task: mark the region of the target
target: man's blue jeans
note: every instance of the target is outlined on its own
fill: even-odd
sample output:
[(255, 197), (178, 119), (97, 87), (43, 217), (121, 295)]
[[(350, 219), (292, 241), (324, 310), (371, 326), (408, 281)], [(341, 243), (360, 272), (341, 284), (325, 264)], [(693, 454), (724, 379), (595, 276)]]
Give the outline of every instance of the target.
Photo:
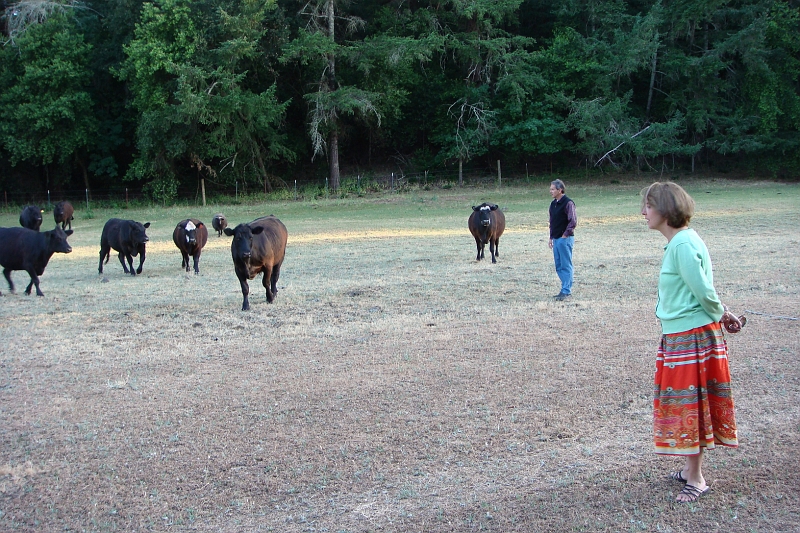
[(553, 252), (556, 272), (562, 284), (561, 293), (567, 294), (571, 294), (571, 290), (573, 283), (573, 267), (572, 258), (574, 242), (574, 236), (553, 239)]

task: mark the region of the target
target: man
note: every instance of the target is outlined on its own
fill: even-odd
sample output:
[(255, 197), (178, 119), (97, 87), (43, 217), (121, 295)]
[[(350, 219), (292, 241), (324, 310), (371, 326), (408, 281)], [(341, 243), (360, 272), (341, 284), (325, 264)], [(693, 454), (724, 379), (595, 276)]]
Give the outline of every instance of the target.
[(565, 195), (565, 187), (564, 182), (558, 179), (551, 182), (550, 193), (553, 199), (549, 208), (549, 225), (550, 233), (549, 246), (553, 251), (556, 272), (561, 282), (561, 291), (554, 297), (557, 301), (562, 301), (570, 297), (573, 283), (573, 271), (572, 256), (574, 241), (574, 230), (577, 224), (576, 208), (574, 202)]

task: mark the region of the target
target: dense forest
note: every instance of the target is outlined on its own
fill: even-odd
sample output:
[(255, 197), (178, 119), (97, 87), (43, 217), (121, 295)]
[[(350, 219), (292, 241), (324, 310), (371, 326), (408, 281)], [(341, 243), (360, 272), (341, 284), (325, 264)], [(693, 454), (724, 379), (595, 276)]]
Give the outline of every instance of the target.
[(387, 170), (401, 174), (453, 172), (460, 168), (493, 170), (501, 159), (505, 168), (620, 169), (639, 171), (747, 170), (796, 177), (800, 163), (800, 1), (762, 0), (390, 0), (155, 0), (0, 0), (3, 16), (0, 55), (0, 189), (18, 192), (137, 189), (155, 200), (169, 200), (203, 180), (217, 187), (235, 186), (270, 192), (298, 180), (325, 182), (335, 189), (348, 178)]

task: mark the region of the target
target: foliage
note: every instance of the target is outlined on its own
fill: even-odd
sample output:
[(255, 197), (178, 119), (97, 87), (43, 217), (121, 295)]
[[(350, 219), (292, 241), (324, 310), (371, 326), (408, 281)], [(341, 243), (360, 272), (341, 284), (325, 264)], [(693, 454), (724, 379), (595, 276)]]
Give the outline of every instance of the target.
[(639, 0), (563, 0), (456, 0), (415, 2), (255, 0), (24, 0), (4, 3), (0, 79), (0, 167), (4, 186), (29, 189), (46, 184), (114, 189), (119, 179), (132, 180), (160, 202), (204, 178), (224, 186), (238, 182), (244, 189), (269, 193), (297, 179), (328, 180), (333, 190), (344, 186), (348, 175), (389, 168), (409, 173), (450, 169), (456, 162), (487, 166), (500, 158), (509, 165), (559, 161), (562, 171), (579, 163), (637, 170), (656, 169), (666, 158), (687, 171), (700, 164), (713, 168), (754, 167), (790, 177), (800, 166), (800, 6), (795, 0), (742, 0), (734, 2)]
[(8, 44), (0, 50), (0, 62), (3, 66), (0, 72), (0, 144), (7, 153), (13, 166), (22, 161), (41, 165), (68, 161), (78, 151), (86, 148), (93, 139), (97, 123), (92, 111), (94, 103), (88, 90), (91, 76), (87, 59), (91, 49), (70, 19), (63, 15), (54, 15), (43, 22), (32, 26), (26, 31), (18, 34), (13, 44)]

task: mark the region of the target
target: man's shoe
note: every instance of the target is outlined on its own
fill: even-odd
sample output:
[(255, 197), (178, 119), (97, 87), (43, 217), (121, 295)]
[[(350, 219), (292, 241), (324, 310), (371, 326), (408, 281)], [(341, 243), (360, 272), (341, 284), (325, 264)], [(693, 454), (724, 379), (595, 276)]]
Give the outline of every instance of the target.
[(555, 296), (555, 300), (560, 301), (562, 301), (568, 299), (570, 296), (570, 294), (562, 293), (558, 294), (560, 295)]

